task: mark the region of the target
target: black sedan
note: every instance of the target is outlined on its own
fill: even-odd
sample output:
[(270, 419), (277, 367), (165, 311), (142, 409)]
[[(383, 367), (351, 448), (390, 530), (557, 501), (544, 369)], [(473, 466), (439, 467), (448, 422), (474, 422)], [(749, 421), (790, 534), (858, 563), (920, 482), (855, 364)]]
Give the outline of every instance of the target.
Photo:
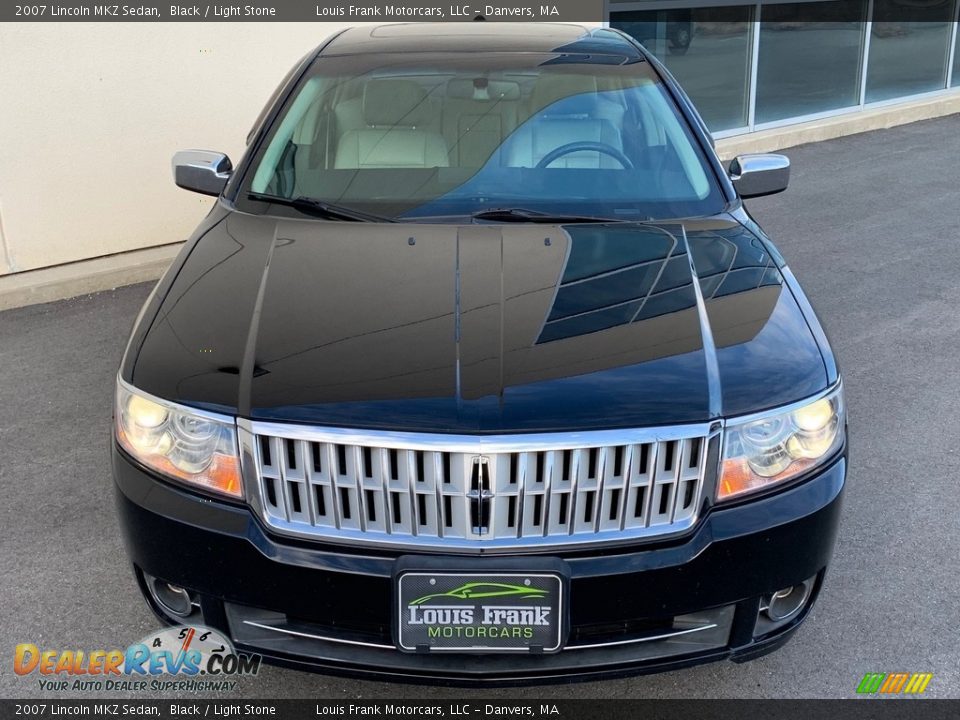
[(846, 472), (845, 408), (837, 364), (812, 307), (776, 248), (743, 208), (742, 199), (785, 189), (790, 165), (781, 155), (747, 155), (722, 168), (702, 121), (667, 71), (636, 42), (615, 31), (570, 25), (469, 23), (351, 29), (330, 39), (290, 72), (256, 122), (236, 170), (223, 154), (189, 150), (173, 158), (177, 185), (219, 198), (144, 306), (131, 337), (117, 380), (113, 461), (118, 509), (131, 561), (148, 602), (163, 622), (213, 627), (244, 651), (274, 662), (323, 671), (425, 681), (514, 683), (664, 670), (718, 659), (746, 660), (778, 647), (799, 627), (818, 595), (833, 548)]

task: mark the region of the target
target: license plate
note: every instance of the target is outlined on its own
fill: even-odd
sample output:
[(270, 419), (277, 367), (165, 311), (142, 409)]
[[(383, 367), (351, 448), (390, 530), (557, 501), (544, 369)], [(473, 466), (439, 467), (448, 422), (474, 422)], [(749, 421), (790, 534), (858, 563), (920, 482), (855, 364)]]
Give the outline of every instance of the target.
[(404, 651), (490, 652), (495, 651), (528, 652), (554, 652), (561, 648), (564, 606), (563, 583), (560, 575), (549, 573), (499, 573), (493, 574), (426, 572), (408, 571), (397, 576), (398, 589), (397, 646)]

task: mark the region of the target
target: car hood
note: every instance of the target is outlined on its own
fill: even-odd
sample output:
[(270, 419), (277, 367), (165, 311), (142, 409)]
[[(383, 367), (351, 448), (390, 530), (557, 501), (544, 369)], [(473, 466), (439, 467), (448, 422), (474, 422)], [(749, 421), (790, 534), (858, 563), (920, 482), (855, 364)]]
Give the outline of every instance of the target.
[(472, 225), (338, 223), (263, 217), (230, 212), (195, 244), (159, 306), (129, 368), (129, 381), (146, 392), (187, 405), (256, 419), (361, 428), (463, 433), (563, 431), (688, 423), (744, 413), (800, 399), (826, 387), (822, 356), (802, 312), (760, 239), (729, 218), (671, 224)]

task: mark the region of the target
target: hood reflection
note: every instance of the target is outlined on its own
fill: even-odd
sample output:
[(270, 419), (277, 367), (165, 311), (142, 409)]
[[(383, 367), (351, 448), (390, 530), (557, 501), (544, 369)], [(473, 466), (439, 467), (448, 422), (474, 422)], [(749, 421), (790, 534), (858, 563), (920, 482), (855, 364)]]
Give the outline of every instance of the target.
[(735, 223), (715, 220), (669, 225), (410, 225), (330, 224), (235, 215), (208, 234), (172, 287), (146, 339), (132, 379), (142, 390), (175, 400), (271, 420), (432, 432), (521, 432), (701, 422), (709, 417), (709, 377), (691, 266), (693, 259), (717, 353), (724, 414), (761, 403), (788, 401), (824, 382), (823, 364), (804, 319), (768, 253), (754, 236)]

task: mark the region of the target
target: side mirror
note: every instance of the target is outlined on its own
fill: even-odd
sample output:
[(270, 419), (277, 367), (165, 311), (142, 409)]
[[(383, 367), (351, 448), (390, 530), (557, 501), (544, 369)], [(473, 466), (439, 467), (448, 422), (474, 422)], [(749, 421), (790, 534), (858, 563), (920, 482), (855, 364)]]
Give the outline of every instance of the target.
[(747, 154), (738, 156), (730, 163), (729, 174), (734, 186), (741, 198), (748, 198), (765, 196), (781, 192), (788, 187), (790, 172), (790, 162), (787, 157), (777, 154)]
[(198, 150), (186, 150), (175, 153), (172, 160), (172, 165), (175, 183), (179, 187), (203, 194), (217, 196), (223, 191), (232, 171), (232, 163), (225, 154), (210, 151)]

